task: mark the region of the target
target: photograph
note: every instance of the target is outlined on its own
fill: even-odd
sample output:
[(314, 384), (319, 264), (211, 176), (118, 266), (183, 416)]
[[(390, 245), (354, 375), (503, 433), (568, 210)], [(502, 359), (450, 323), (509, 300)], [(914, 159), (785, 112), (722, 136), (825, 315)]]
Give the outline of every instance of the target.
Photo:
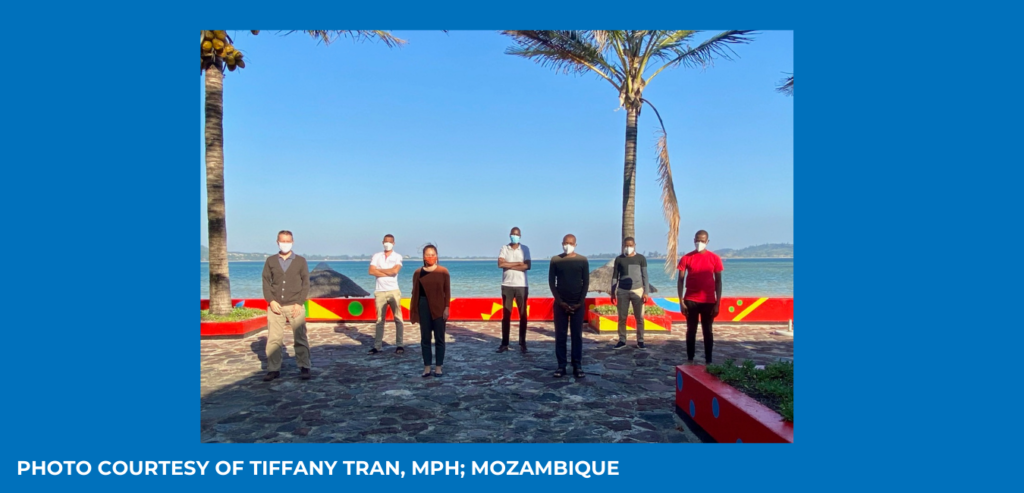
[(458, 30), (202, 30), (200, 86), (200, 443), (794, 443), (794, 32), (779, 30), (468, 31)]

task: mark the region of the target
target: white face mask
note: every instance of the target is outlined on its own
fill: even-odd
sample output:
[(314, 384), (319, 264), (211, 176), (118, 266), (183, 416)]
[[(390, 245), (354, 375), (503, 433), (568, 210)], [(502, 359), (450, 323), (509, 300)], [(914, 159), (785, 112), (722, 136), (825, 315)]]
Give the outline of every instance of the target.
[(575, 246), (570, 244), (563, 244), (563, 249), (564, 253), (569, 254), (573, 253)]
[(278, 244), (281, 252), (286, 254), (290, 252), (292, 248), (293, 243), (285, 243), (279, 242)]
[(634, 247), (631, 247), (627, 246), (626, 248), (625, 246), (625, 251), (626, 255), (632, 255), (634, 251)]
[(707, 244), (704, 242), (694, 242), (695, 246), (698, 252), (703, 252), (706, 248)]
[(384, 244), (383, 242), (384, 250), (386, 251), (390, 251), (392, 250), (394, 245), (390, 242), (385, 242)]

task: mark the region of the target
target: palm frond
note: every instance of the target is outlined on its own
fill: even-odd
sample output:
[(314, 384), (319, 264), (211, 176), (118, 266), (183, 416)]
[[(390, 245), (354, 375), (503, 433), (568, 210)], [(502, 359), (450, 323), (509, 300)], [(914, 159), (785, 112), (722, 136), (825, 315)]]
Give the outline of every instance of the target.
[[(501, 33), (511, 37), (515, 45), (505, 50), (506, 54), (530, 59), (541, 65), (566, 74), (581, 74), (590, 71), (607, 80), (617, 87), (617, 69), (607, 61), (603, 53), (603, 49), (591, 31), (512, 31), (506, 30)], [(608, 39), (606, 34), (602, 34), (606, 43)]]
[(598, 50), (603, 51), (607, 46), (609, 41), (610, 31), (600, 30), (595, 30), (591, 32), (595, 41), (597, 45)]
[(390, 32), (382, 30), (304, 30), (300, 31), (294, 30), (283, 32), (287, 35), (297, 32), (302, 32), (317, 40), (319, 44), (329, 45), (339, 38), (344, 37), (351, 38), (356, 41), (374, 40), (378, 40), (384, 43), (389, 48), (406, 44), (406, 41), (391, 34)]
[(305, 32), (312, 38), (317, 40), (319, 44), (329, 45), (332, 41), (331, 36), (331, 31), (321, 30), (306, 30)]
[(792, 96), (794, 91), (793, 87), (794, 81), (793, 75), (788, 76), (790, 77), (780, 80), (779, 85), (775, 90), (787, 96)]
[(686, 42), (701, 31), (691, 30), (675, 30), (671, 31), (658, 31), (659, 35), (653, 39), (650, 45), (650, 57), (654, 59), (659, 59), (666, 60), (678, 56), (678, 50), (682, 49), (686, 47)]
[(681, 44), (669, 50), (674, 56), (653, 74), (648, 78), (648, 82), (664, 69), (671, 66), (699, 67), (703, 69), (713, 64), (716, 57), (730, 61), (735, 54), (730, 45), (735, 44), (746, 44), (752, 41), (752, 35), (757, 33), (751, 30), (730, 30), (718, 34), (703, 42), (695, 48)]
[(679, 227), (680, 217), (677, 198), (675, 192), (667, 144), (667, 133), (662, 129), (658, 134), (657, 150), (658, 174), (658, 180), (662, 187), (661, 199), (662, 197), (663, 214), (668, 225), (666, 261), (664, 267), (666, 274), (672, 274), (676, 269)]
[(658, 181), (662, 188), (661, 194), (663, 211), (663, 215), (668, 225), (665, 270), (666, 274), (673, 275), (676, 269), (680, 217), (677, 198), (674, 188), (674, 184), (667, 144), (667, 132), (659, 113), (649, 100), (642, 100), (651, 107), (658, 119), (661, 129), (655, 134), (658, 136), (657, 145)]

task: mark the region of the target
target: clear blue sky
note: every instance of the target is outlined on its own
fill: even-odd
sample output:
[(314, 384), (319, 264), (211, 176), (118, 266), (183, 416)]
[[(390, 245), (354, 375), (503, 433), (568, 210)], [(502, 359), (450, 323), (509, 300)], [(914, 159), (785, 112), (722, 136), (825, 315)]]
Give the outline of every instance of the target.
[[(438, 243), (441, 256), (496, 255), (512, 226), (518, 226), (537, 257), (559, 253), (562, 234), (576, 233), (581, 254), (619, 251), (625, 116), (612, 86), (594, 76), (569, 76), (504, 53), (510, 39), (491, 31), (395, 31), (408, 45), (390, 50), (381, 43), (340, 40), (326, 47), (301, 34), (282, 36), (267, 30), (254, 37), (246, 32), (231, 33), (246, 56), (247, 68), (225, 75), (224, 116), (226, 193), (229, 251), (275, 252), (275, 233), (281, 229), (293, 230), (298, 253), (354, 254), (378, 252), (383, 234), (394, 233), (399, 253), (415, 253), (426, 241)], [(735, 49), (740, 57), (705, 70), (677, 68), (661, 72), (644, 92), (665, 120), (681, 218), (680, 249), (688, 250), (694, 230), (708, 229), (713, 249), (793, 241), (793, 99), (773, 91), (777, 82), (794, 69), (792, 31), (767, 31)], [(654, 113), (645, 107), (639, 121), (636, 221), (637, 250), (664, 252), (667, 227), (660, 211), (660, 187), (656, 181), (655, 138), (658, 123)], [(200, 242), (208, 245), (202, 127), (203, 82), (200, 76)]]

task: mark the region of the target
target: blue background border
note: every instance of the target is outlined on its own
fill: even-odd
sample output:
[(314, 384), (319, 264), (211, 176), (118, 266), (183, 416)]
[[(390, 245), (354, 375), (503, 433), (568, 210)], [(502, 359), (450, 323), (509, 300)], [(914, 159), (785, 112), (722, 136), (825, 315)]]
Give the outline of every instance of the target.
[[(998, 295), (1020, 270), (1015, 261), (995, 276), (974, 246), (1013, 244), (1020, 205), (1014, 190), (1020, 158), (1019, 79), (1009, 57), (1012, 12), (998, 8), (897, 7), (881, 2), (789, 4), (731, 2), (714, 10), (683, 1), (631, 6), (618, 2), (586, 2), (578, 5), (504, 4), (417, 4), (411, 8), (392, 1), (375, 12), (350, 3), (304, 8), (295, 3), (224, 2), (106, 6), (86, 4), (7, 7), (10, 61), (5, 66), (5, 207), (12, 258), (8, 259), (4, 466), (7, 491), (62, 489), (146, 490), (300, 487), (400, 487), (503, 491), (566, 486), (588, 489), (819, 489), (993, 487), (1007, 471), (1011, 455), (992, 455), (995, 443), (1014, 444), (1020, 432), (996, 418), (1003, 358), (992, 347), (1015, 347), (1021, 337), (994, 314), (967, 312), (975, 303)], [(576, 28), (620, 24), (668, 27), (794, 29), (799, 67), (803, 88), (796, 98), (795, 227), (800, 258), (795, 271), (801, 333), (797, 385), (800, 421), (793, 446), (746, 445), (200, 445), (197, 389), (199, 363), (194, 278), (196, 184), (194, 32), (203, 23), (233, 27), (299, 27), (341, 19), (336, 27), (413, 29)], [(427, 460), (619, 460), (621, 476), (585, 480), (563, 477), (448, 478), (270, 477), (17, 477), (16, 460)], [(966, 369), (991, 360), (990, 379), (969, 378)], [(122, 320), (123, 313), (152, 315), (146, 327)], [(986, 25), (973, 37), (958, 25)]]

